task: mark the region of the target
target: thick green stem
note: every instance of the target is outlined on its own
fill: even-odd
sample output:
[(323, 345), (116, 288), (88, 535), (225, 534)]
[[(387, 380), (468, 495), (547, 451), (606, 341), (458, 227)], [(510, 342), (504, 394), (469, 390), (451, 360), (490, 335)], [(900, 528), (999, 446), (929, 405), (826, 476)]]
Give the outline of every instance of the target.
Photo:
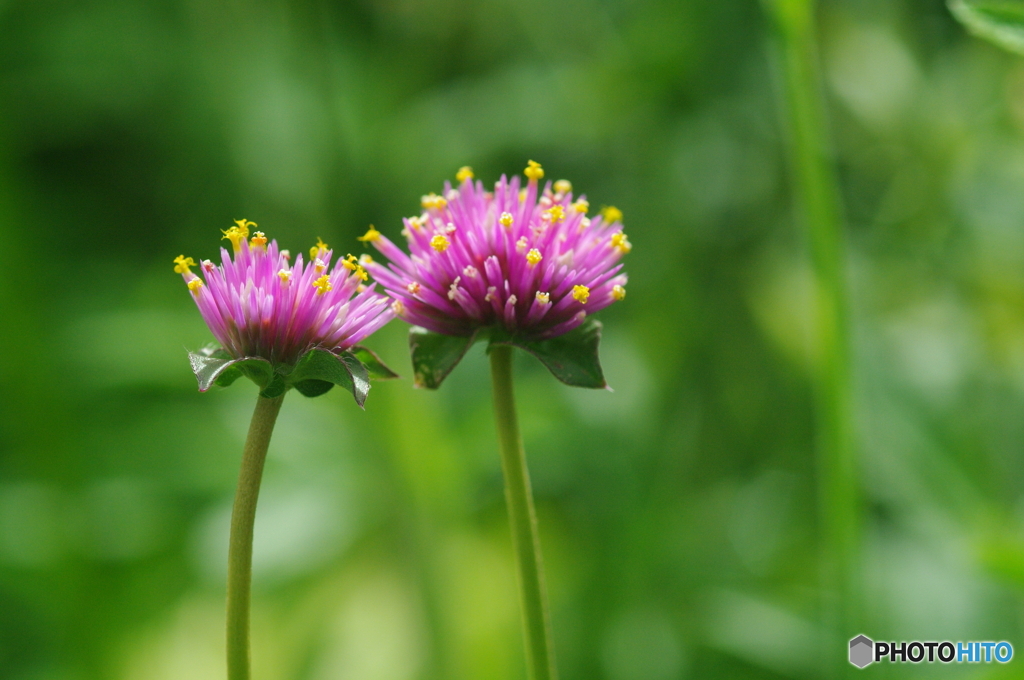
[(249, 632), (251, 575), (253, 532), (256, 508), (265, 459), (273, 430), (283, 399), (283, 395), (272, 399), (258, 397), (245, 445), (237, 489), (232, 514), (229, 547), (227, 591), (227, 667), (229, 680), (250, 680), (250, 655)]
[(517, 573), (523, 617), (528, 676), (532, 680), (555, 680), (557, 676), (554, 657), (550, 621), (537, 524), (527, 466), (515, 408), (512, 374), (512, 348), (507, 346), (491, 346), (490, 353), (493, 399), (505, 485), (506, 498), (517, 565)]
[[(856, 610), (859, 588), (857, 573), (860, 524), (858, 473), (853, 431), (845, 247), (838, 184), (828, 149), (826, 119), (821, 91), (813, 0), (770, 0), (780, 31), (786, 110), (793, 164), (799, 197), (798, 211), (807, 229), (817, 288), (816, 341), (820, 363), (816, 387), (820, 514), (822, 523), (822, 559), (827, 627), (835, 637), (848, 638), (858, 632), (859, 614)], [(831, 648), (827, 653), (834, 659), (842, 657)]]

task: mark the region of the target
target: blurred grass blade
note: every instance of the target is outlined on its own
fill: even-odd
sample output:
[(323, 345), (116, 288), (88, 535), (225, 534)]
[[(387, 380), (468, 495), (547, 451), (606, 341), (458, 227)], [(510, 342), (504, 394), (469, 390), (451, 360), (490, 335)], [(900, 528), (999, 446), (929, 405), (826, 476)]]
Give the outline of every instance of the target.
[(1024, 55), (1024, 2), (1013, 0), (949, 0), (948, 4), (951, 12), (973, 34), (989, 41), (1009, 51)]

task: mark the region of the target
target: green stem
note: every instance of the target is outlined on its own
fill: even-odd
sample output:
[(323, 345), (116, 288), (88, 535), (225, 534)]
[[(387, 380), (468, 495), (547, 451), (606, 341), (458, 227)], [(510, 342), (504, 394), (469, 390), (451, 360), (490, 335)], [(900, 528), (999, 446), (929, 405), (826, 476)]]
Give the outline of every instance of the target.
[[(819, 501), (822, 524), (822, 565), (825, 597), (824, 614), (831, 633), (843, 639), (854, 636), (859, 619), (857, 573), (860, 527), (858, 471), (853, 431), (845, 244), (840, 207), (840, 191), (828, 148), (826, 118), (819, 76), (814, 0), (771, 0), (781, 35), (785, 96), (793, 166), (800, 202), (797, 206), (807, 230), (817, 287), (816, 339), (820, 360), (816, 388)], [(830, 648), (829, 656), (840, 657)]]
[(272, 433), (284, 396), (273, 398), (258, 397), (245, 445), (237, 489), (232, 513), (229, 546), (227, 592), (227, 667), (229, 680), (250, 680), (250, 655), (249, 630), (252, 550), (254, 521), (263, 467)]
[(512, 377), (512, 348), (507, 346), (491, 346), (490, 355), (494, 407), (505, 485), (506, 498), (517, 565), (517, 573), (523, 617), (528, 673), (529, 680), (555, 680), (557, 676), (554, 657), (550, 621), (537, 524), (527, 466), (516, 413)]

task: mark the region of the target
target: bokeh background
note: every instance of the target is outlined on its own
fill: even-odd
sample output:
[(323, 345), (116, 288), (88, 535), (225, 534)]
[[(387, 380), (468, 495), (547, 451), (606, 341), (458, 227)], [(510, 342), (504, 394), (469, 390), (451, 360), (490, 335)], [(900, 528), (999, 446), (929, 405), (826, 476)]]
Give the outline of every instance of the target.
[[(824, 674), (823, 648), (845, 659), (844, 640), (862, 631), (875, 639), (1008, 640), (1024, 651), (1024, 61), (967, 36), (937, 0), (853, 0), (823, 2), (818, 18), (824, 89), (846, 218), (857, 456), (861, 469), (863, 535), (849, 570), (864, 583), (860, 628), (823, 645), (813, 383), (818, 364), (811, 336), (815, 287), (788, 169), (774, 34), (762, 7), (753, 1), (579, 0), (575, 2), (411, 0), (205, 2), (201, 0), (5, 0), (0, 5), (0, 676), (4, 680), (211, 680), (223, 677), (223, 595), (229, 509), (255, 388), (246, 382), (198, 395), (185, 354), (211, 340), (170, 260), (178, 254), (213, 258), (222, 228), (245, 216), (293, 251), (322, 238), (344, 254), (371, 222), (394, 238), (420, 199), (466, 163), (488, 182), (538, 159), (552, 178), (569, 177), (594, 205), (620, 206), (631, 241), (629, 298), (604, 312), (603, 358), (614, 393), (566, 389), (525, 354), (517, 357), (518, 395), (540, 518), (563, 679), (816, 678)], [(271, 448), (257, 520), (253, 635), (256, 680), (517, 680), (526, 676), (484, 351), (478, 346), (438, 393), (412, 390), (403, 325), (395, 321), (368, 343), (407, 378), (374, 386), (364, 413), (340, 390), (312, 400), (293, 394), (286, 400)], [(1024, 667), (1017, 658), (1007, 666), (868, 668), (887, 677), (1012, 677)]]

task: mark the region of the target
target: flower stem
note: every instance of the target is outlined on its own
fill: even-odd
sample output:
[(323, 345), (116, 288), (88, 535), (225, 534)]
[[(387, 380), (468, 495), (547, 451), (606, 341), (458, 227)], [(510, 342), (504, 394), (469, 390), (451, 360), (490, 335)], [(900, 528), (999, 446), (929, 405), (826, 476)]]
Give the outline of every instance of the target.
[(232, 512), (229, 547), (227, 590), (227, 658), (228, 680), (250, 680), (250, 654), (249, 631), (252, 550), (254, 520), (264, 463), (273, 430), (284, 396), (273, 398), (258, 397), (245, 445), (237, 489)]
[(493, 399), (505, 485), (505, 492), (517, 565), (517, 574), (523, 618), (528, 674), (529, 680), (553, 680), (557, 678), (539, 537), (528, 471), (516, 413), (511, 369), (512, 361), (512, 348), (508, 346), (491, 346), (490, 353)]
[[(845, 242), (840, 205), (840, 190), (829, 152), (825, 109), (821, 90), (815, 20), (815, 0), (770, 0), (767, 4), (774, 10), (781, 40), (782, 67), (793, 168), (800, 201), (797, 208), (807, 230), (817, 288), (816, 341), (821, 359), (816, 382), (819, 501), (822, 529), (823, 611), (830, 634), (843, 640), (852, 636), (858, 625), (860, 519), (859, 478), (853, 427)], [(838, 661), (839, 669), (830, 669), (835, 677), (850, 669), (843, 659)], [(832, 646), (828, 647), (829, 658), (837, 658)]]

